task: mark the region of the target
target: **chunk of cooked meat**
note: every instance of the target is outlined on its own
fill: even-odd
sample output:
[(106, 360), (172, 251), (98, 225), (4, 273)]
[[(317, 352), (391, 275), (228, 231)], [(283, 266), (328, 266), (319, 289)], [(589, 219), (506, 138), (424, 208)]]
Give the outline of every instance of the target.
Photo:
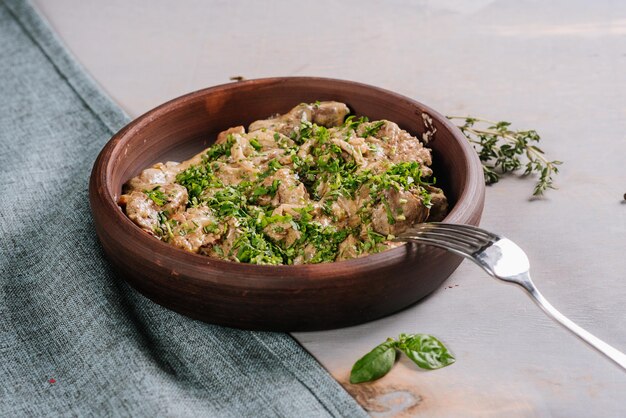
[(383, 193), (382, 201), (378, 205), (374, 207), (372, 214), (372, 225), (374, 230), (379, 233), (385, 235), (398, 235), (416, 223), (425, 221), (428, 217), (429, 211), (422, 201), (412, 193), (408, 191), (399, 191), (393, 188)]
[(283, 241), (286, 246), (290, 246), (301, 237), (300, 233), (294, 226), (291, 222), (281, 221), (283, 222), (275, 222), (268, 225), (264, 228), (265, 234), (272, 239), (277, 242)]
[(140, 191), (132, 191), (128, 194), (125, 194), (121, 196), (118, 203), (123, 206), (128, 217), (136, 224), (149, 233), (153, 234), (154, 230), (158, 223), (158, 217), (159, 209), (155, 202), (150, 199), (146, 194)]
[(172, 162), (166, 163), (158, 163), (149, 168), (142, 171), (138, 176), (133, 178), (125, 185), (124, 189), (127, 191), (139, 189), (151, 189), (156, 185), (173, 183), (177, 172), (178, 163)]
[(426, 189), (429, 191), (431, 199), (431, 207), (429, 213), (429, 221), (434, 222), (439, 222), (444, 219), (448, 212), (448, 202), (446, 197), (442, 189), (432, 186), (426, 186)]
[[(395, 122), (385, 121), (373, 136), (381, 140), (380, 144), (384, 149), (390, 160), (395, 163), (406, 161), (418, 161), (422, 167), (423, 176), (428, 176), (432, 174), (432, 170), (428, 167), (432, 164), (432, 159), (430, 150), (424, 147), (422, 143), (406, 131), (401, 129)], [(358, 131), (363, 135), (369, 126), (371, 128), (372, 122), (369, 125), (363, 124), (359, 126)]]
[(321, 102), (318, 104), (313, 104), (312, 118), (312, 122), (328, 128), (341, 125), (346, 116), (350, 113), (350, 109), (343, 103), (335, 102)]
[(350, 235), (339, 245), (337, 261), (345, 260), (359, 257), (360, 254), (357, 247), (360, 242), (357, 238), (352, 235)]
[(237, 134), (241, 135), (245, 134), (245, 128), (242, 126), (236, 126), (238, 127), (233, 127), (219, 133), (215, 142), (215, 144), (221, 144), (226, 142), (230, 134)]
[(311, 104), (307, 104), (303, 103), (295, 107), (286, 114), (267, 119), (254, 122), (250, 125), (248, 131), (253, 132), (259, 130), (271, 130), (288, 135), (304, 121), (312, 122), (325, 127), (333, 127), (341, 125), (345, 117), (349, 114), (350, 109), (343, 103), (328, 101)]
[(128, 217), (145, 230), (154, 234), (154, 229), (158, 224), (158, 217), (160, 212), (165, 212), (169, 215), (184, 211), (188, 200), (188, 195), (187, 191), (184, 187), (174, 183), (168, 184), (160, 184), (155, 187), (141, 191), (134, 190), (127, 194), (122, 195), (119, 200), (119, 204), (124, 207)]
[(281, 169), (277, 170), (274, 175), (267, 178), (262, 184), (269, 185), (275, 180), (279, 180), (278, 188), (272, 202), (272, 206), (277, 206), (281, 204), (303, 204), (309, 200), (308, 192), (302, 183), (297, 179), (297, 175), (290, 170), (282, 167)]
[(175, 225), (172, 229), (172, 236), (168, 242), (177, 247), (193, 253), (199, 252), (200, 248), (213, 244), (219, 240), (224, 232), (217, 219), (210, 208), (206, 206), (191, 207), (185, 212), (175, 214), (170, 219), (175, 221)]

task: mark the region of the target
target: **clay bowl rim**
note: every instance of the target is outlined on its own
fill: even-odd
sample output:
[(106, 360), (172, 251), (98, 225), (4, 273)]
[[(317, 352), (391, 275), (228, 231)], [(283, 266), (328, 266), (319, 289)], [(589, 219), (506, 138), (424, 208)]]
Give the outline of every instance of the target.
[[(445, 127), (459, 144), (462, 151), (466, 178), (460, 193), (444, 221), (451, 223), (467, 223), (473, 214), (481, 212), (484, 199), (484, 187), (482, 166), (475, 151), (458, 128), (439, 112), (418, 101), (386, 89), (352, 81), (318, 77), (273, 77), (248, 80), (214, 86), (192, 92), (170, 100), (134, 119), (115, 134), (102, 149), (95, 162), (91, 173), (89, 192), (92, 209), (101, 211), (127, 235), (118, 238), (132, 241), (144, 247), (148, 253), (158, 254), (161, 260), (171, 261), (172, 270), (187, 275), (189, 280), (217, 283), (221, 286), (237, 288), (246, 287), (253, 289), (315, 287), (338, 287), (338, 280), (353, 281), (355, 277), (402, 262), (406, 250), (404, 246), (359, 258), (329, 263), (294, 265), (258, 265), (211, 258), (176, 248), (146, 234), (125, 215), (115, 200), (116, 193), (111, 180), (116, 158), (122, 153), (125, 145), (135, 135), (149, 124), (172, 111), (210, 94), (232, 91), (251, 85), (275, 85), (279, 87), (285, 82), (335, 83), (358, 89), (366, 89), (392, 97), (396, 100), (409, 103), (425, 112)], [(218, 276), (211, 275), (217, 272), (229, 272)], [(333, 275), (333, 269), (342, 274)], [(207, 275), (195, 274), (203, 271)], [(165, 263), (159, 267), (168, 267)], [(331, 284), (330, 278), (335, 279)]]

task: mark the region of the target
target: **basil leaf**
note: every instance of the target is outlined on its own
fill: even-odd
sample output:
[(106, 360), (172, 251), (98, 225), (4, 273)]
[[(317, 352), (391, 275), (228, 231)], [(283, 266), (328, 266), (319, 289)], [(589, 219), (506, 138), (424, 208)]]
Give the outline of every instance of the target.
[(438, 369), (449, 365), (455, 362), (455, 359), (441, 341), (431, 335), (423, 334), (401, 334), (399, 340), (398, 348), (403, 352), (415, 363), (421, 368), (431, 370)]
[(366, 382), (378, 379), (387, 374), (393, 366), (396, 358), (396, 352), (395, 347), (397, 343), (391, 339), (377, 346), (355, 363), (351, 371), (350, 380), (351, 384)]

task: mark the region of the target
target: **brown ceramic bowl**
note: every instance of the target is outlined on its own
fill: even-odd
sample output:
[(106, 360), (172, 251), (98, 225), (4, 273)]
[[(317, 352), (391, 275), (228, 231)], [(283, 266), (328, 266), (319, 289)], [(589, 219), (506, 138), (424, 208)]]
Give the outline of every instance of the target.
[(101, 152), (92, 171), (89, 194), (96, 230), (105, 252), (113, 266), (134, 287), (153, 301), (185, 315), (212, 323), (241, 328), (286, 331), (327, 329), (353, 325), (391, 314), (416, 302), (436, 289), (462, 262), (458, 256), (430, 247), (406, 245), (381, 253), (357, 259), (325, 264), (288, 266), (262, 266), (224, 261), (186, 252), (168, 245), (148, 235), (127, 218), (116, 203), (125, 182), (156, 162), (187, 159), (212, 143), (220, 131), (287, 111), (299, 103), (329, 100), (345, 102), (355, 114), (368, 116), (372, 120), (389, 119), (419, 137), (424, 130), (422, 112), (429, 113), (438, 132), (430, 145), (433, 150), (435, 172), (439, 186), (443, 187), (451, 203), (451, 210), (445, 221), (477, 225), (483, 209), (484, 189), (482, 169), (477, 156), (460, 131), (434, 110), (412, 99), (378, 88), (353, 82), (330, 79), (298, 77), (253, 80), (223, 85), (198, 91), (167, 102), (131, 122), (111, 139)]

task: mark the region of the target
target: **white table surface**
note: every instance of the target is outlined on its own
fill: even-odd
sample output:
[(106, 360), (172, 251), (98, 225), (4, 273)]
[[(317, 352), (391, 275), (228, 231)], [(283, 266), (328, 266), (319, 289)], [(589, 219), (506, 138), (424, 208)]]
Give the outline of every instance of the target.
[[(209, 1), (35, 0), (36, 4), (85, 68), (132, 117), (138, 115), (167, 100), (196, 89), (228, 82), (231, 76), (255, 77), (309, 75), (348, 79), (376, 85), (413, 97), (447, 114), (469, 114), (512, 121), (517, 127), (538, 129), (547, 155), (565, 162), (556, 181), (560, 190), (549, 192), (543, 200), (529, 201), (533, 181), (511, 177), (488, 189), (482, 226), (510, 237), (528, 252), (536, 284), (553, 304), (572, 319), (616, 347), (626, 351), (626, 202), (621, 201), (626, 188), (626, 2), (604, 1), (423, 0), (363, 1)], [(404, 416), (455, 417), (591, 417), (626, 417), (626, 373), (552, 323), (520, 290), (495, 281), (465, 261), (441, 288), (421, 303), (392, 316), (349, 329), (293, 334), (375, 417)], [(388, 376), (373, 384), (353, 386), (346, 383), (352, 363), (375, 345), (402, 332), (430, 332), (443, 340), (457, 356), (456, 365), (425, 373), (403, 359)]]

